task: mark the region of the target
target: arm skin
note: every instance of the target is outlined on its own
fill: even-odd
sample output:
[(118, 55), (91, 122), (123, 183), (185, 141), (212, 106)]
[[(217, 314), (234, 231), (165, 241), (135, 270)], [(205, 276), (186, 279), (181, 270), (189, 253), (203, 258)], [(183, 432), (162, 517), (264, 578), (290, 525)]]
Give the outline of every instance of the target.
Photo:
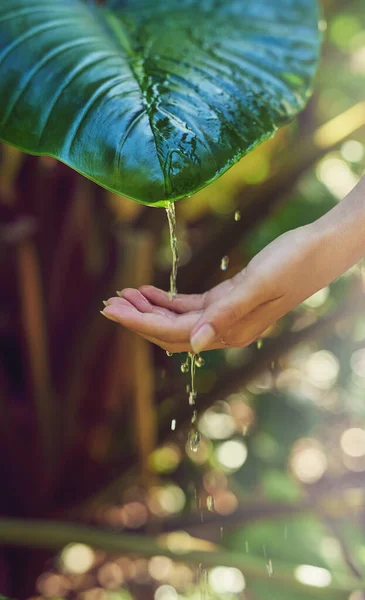
[(169, 294), (151, 286), (143, 286), (139, 289), (125, 289), (118, 293), (118, 297), (109, 299), (102, 314), (139, 334), (148, 340), (171, 352), (191, 351), (195, 353), (207, 350), (225, 347), (243, 347), (251, 343), (280, 318), (311, 295), (330, 283), (365, 256), (365, 175), (356, 187), (337, 205), (314, 223), (289, 231), (277, 238), (252, 259), (247, 267), (228, 280), (201, 295), (187, 295), (179, 294), (171, 300)]

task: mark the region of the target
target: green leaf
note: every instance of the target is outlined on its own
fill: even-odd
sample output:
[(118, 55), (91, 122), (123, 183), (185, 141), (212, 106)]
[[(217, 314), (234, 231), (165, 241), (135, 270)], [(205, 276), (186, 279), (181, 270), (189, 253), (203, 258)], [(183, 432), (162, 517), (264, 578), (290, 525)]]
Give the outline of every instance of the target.
[(112, 0), (97, 7), (82, 0), (0, 0), (0, 138), (30, 153), (52, 155), (108, 189), (146, 204), (162, 205), (195, 192), (216, 178), (260, 142), (273, 135), (277, 128), (292, 119), (304, 106), (309, 95), (320, 47), (317, 0)]

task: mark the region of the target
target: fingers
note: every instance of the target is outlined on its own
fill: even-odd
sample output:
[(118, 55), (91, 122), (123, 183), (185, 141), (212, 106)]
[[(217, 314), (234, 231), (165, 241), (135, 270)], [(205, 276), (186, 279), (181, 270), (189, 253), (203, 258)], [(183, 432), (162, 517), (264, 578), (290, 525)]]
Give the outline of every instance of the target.
[(141, 312), (145, 313), (152, 312), (157, 314), (161, 314), (167, 316), (173, 316), (170, 310), (151, 304), (142, 293), (138, 290), (131, 288), (127, 288), (121, 292), (122, 296), (121, 300), (122, 299), (126, 300), (134, 306)]
[(190, 338), (192, 347), (194, 352), (198, 353), (211, 346), (215, 342), (222, 339), (227, 340), (231, 335), (235, 333), (234, 330), (244, 318), (256, 308), (265, 302), (262, 296), (262, 292), (259, 285), (249, 281), (248, 275), (242, 277), (241, 282), (222, 298), (208, 306), (194, 327)]
[(131, 304), (127, 305), (125, 300), (123, 303), (114, 301), (110, 302), (101, 313), (108, 318), (112, 319), (142, 335), (153, 337), (169, 343), (189, 343), (190, 333), (196, 322), (199, 319), (200, 313), (188, 313), (185, 315), (177, 315), (173, 313), (168, 316), (151, 312), (143, 313)]
[(180, 314), (182, 313), (198, 311), (204, 309), (204, 304), (206, 296), (206, 293), (202, 294), (178, 294), (174, 297), (171, 297), (169, 293), (152, 286), (140, 286), (140, 292), (155, 305), (162, 307)]

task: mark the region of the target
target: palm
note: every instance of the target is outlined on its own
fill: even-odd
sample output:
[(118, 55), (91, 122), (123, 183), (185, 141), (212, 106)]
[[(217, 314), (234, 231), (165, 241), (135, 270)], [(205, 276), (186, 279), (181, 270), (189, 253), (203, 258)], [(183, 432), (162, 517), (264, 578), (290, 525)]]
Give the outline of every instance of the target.
[[(176, 352), (191, 351), (190, 340), (191, 331), (205, 309), (214, 302), (218, 301), (234, 287), (234, 281), (239, 275), (231, 280), (226, 281), (213, 288), (208, 293), (191, 295), (178, 294), (175, 298), (171, 298), (169, 294), (152, 286), (142, 286), (139, 290), (130, 288), (125, 289), (120, 292), (121, 297), (115, 297), (108, 300), (108, 305), (113, 307), (114, 315), (118, 314), (118, 321), (131, 330), (139, 334), (146, 339), (169, 351)], [(223, 347), (224, 343), (218, 343), (215, 347)]]

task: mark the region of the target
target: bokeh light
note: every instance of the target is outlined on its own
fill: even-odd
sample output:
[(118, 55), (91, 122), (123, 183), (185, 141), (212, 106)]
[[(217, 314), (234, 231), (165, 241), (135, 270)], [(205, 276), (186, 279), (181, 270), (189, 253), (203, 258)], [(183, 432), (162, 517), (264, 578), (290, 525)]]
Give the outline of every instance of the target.
[(52, 572), (45, 572), (37, 579), (36, 586), (38, 592), (47, 598), (58, 597), (62, 596), (68, 592), (70, 587), (70, 583), (65, 576)]
[(231, 415), (228, 414), (221, 411), (215, 410), (214, 407), (205, 411), (199, 421), (199, 429), (205, 436), (211, 439), (225, 439), (233, 435), (236, 429), (234, 420)]
[(327, 286), (322, 289), (318, 291), (303, 302), (303, 305), (312, 308), (318, 308), (325, 304), (330, 294), (330, 288)]
[(339, 362), (333, 353), (326, 350), (321, 350), (311, 354), (306, 364), (306, 374), (313, 384), (322, 389), (326, 389), (332, 386), (336, 381), (339, 371)]
[(342, 158), (330, 156), (323, 159), (319, 164), (317, 168), (317, 177), (337, 199), (341, 199), (344, 197), (357, 185), (359, 178), (354, 174), (349, 166)]
[(223, 469), (230, 471), (234, 471), (240, 468), (245, 462), (247, 458), (248, 453), (246, 445), (243, 441), (235, 440), (230, 440), (219, 445), (216, 451), (216, 457)]
[(209, 571), (208, 579), (211, 587), (216, 594), (223, 594), (228, 592), (233, 593), (241, 593), (245, 588), (245, 580), (243, 574), (239, 569), (230, 567), (216, 567)]
[(340, 443), (342, 449), (344, 453), (351, 457), (361, 457), (365, 455), (365, 430), (358, 428), (350, 428), (342, 434)]
[(124, 582), (124, 578), (122, 570), (119, 565), (114, 562), (107, 562), (98, 569), (97, 578), (101, 586), (104, 588), (111, 590), (119, 589)]
[(174, 566), (173, 562), (170, 558), (162, 556), (155, 556), (150, 559), (148, 566), (148, 571), (152, 578), (159, 581), (163, 581), (169, 578), (174, 570)]
[(302, 482), (308, 484), (313, 484), (320, 480), (326, 471), (328, 464), (327, 457), (319, 444), (314, 440), (309, 438), (299, 440), (293, 447), (290, 462), (290, 466), (295, 476)]
[(296, 579), (305, 585), (310, 585), (316, 587), (322, 588), (327, 587), (331, 584), (332, 580), (331, 573), (326, 569), (314, 566), (308, 565), (299, 565), (295, 571), (295, 575)]
[(80, 574), (85, 573), (93, 566), (95, 558), (95, 553), (90, 547), (84, 544), (68, 544), (63, 550), (60, 557), (61, 568), (68, 573)]
[[(365, 155), (365, 150), (363, 145), (359, 141), (353, 140), (347, 140), (341, 147), (341, 155), (346, 161), (355, 163), (357, 162), (361, 162)], [(364, 57), (365, 59), (365, 52)], [(365, 65), (365, 60), (364, 63)]]
[(169, 585), (163, 585), (156, 589), (154, 599), (157, 600), (178, 600), (178, 594), (176, 590), (176, 589)]

